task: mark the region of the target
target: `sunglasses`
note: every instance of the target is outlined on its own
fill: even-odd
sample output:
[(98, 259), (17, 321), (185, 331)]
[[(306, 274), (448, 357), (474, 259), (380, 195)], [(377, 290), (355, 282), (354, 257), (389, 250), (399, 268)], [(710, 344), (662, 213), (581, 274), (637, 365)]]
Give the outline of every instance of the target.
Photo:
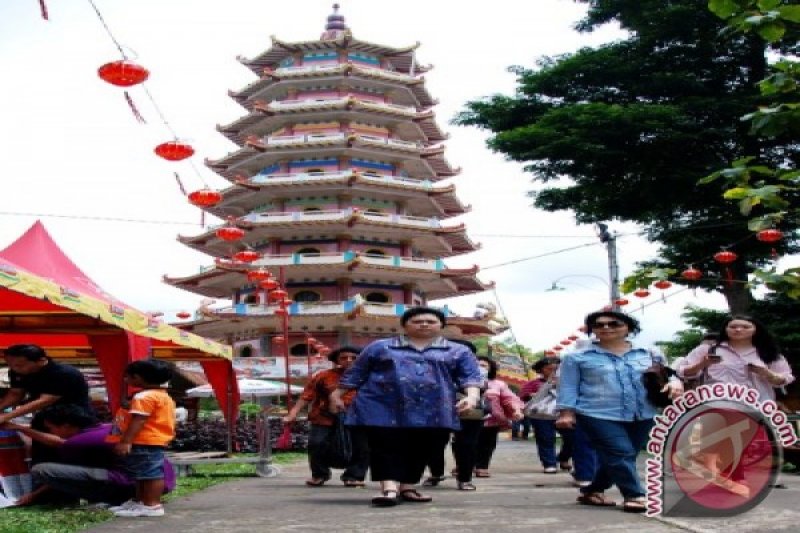
[(612, 321), (596, 322), (591, 325), (591, 329), (595, 330), (598, 329), (603, 329), (607, 328), (614, 329), (622, 327), (626, 325), (623, 321), (614, 320)]

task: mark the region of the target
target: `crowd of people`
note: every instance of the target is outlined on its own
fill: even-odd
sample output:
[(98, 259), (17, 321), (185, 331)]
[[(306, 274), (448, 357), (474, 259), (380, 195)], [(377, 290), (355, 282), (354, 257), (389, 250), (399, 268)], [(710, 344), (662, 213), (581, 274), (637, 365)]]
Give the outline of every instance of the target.
[[(531, 426), (543, 474), (571, 473), (581, 506), (614, 507), (618, 504), (604, 493), (615, 485), (622, 496), (621, 510), (634, 513), (645, 512), (645, 491), (636, 463), (658, 411), (642, 377), (655, 366), (668, 366), (663, 355), (634, 341), (641, 328), (636, 318), (614, 310), (590, 313), (583, 324), (590, 340), (562, 357), (543, 357), (532, 366), (537, 377), (523, 386), (518, 397), (497, 375), (497, 362), (479, 354), (471, 342), (443, 337), (447, 317), (435, 308), (415, 307), (401, 315), (402, 335), (376, 341), (363, 348), (344, 345), (328, 355), (334, 366), (311, 377), (298, 401), (283, 420), (291, 425), (306, 407), (310, 424), (308, 487), (320, 487), (332, 478), (331, 467), (345, 466), (340, 479), (346, 487), (364, 487), (367, 473), (380, 489), (370, 502), (374, 507), (392, 507), (401, 502), (426, 503), (434, 499), (421, 488), (434, 488), (446, 480), (446, 449), (450, 445), (455, 466), (451, 471), (459, 491), (476, 491), (473, 478), (488, 478), (499, 433), (526, 419)], [(28, 504), (48, 498), (77, 498), (108, 503), (117, 516), (163, 516), (162, 495), (174, 486), (174, 474), (163, 453), (174, 435), (174, 404), (162, 386), (169, 378), (169, 367), (153, 360), (133, 362), (126, 370), (127, 384), (140, 389), (117, 414), (113, 424), (98, 424), (88, 407), (87, 388), (79, 371), (50, 360), (40, 347), (22, 344), (5, 350), (12, 390), (0, 402), (0, 428), (17, 430), (32, 441), (35, 490), (17, 503)], [(753, 387), (765, 398), (775, 399), (775, 390), (795, 380), (769, 331), (755, 317), (733, 316), (675, 365), (675, 371), (659, 392), (675, 399), (696, 383), (735, 383)], [(332, 439), (341, 439), (341, 427), (347, 427), (347, 465), (331, 459)], [(530, 411), (526, 404), (539, 403), (549, 395), (552, 402), (551, 414)], [(12, 420), (33, 413), (29, 427)]]

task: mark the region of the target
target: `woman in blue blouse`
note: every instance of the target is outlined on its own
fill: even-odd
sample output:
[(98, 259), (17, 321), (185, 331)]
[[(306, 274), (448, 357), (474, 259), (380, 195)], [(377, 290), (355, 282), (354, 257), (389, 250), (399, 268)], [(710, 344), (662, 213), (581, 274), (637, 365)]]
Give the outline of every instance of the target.
[[(561, 363), (557, 404), (559, 411), (556, 427), (572, 429), (577, 421), (595, 448), (600, 465), (591, 483), (581, 489), (578, 503), (597, 506), (613, 506), (617, 504), (603, 496), (603, 492), (615, 484), (624, 497), (623, 510), (627, 512), (644, 512), (646, 508), (644, 499), (645, 492), (636, 469), (636, 457), (646, 443), (657, 409), (648, 401), (642, 378), (643, 372), (652, 366), (654, 357), (664, 364), (664, 357), (632, 343), (627, 338), (641, 331), (637, 320), (623, 313), (612, 311), (600, 311), (588, 315), (585, 320), (587, 334), (596, 336), (593, 344), (583, 350), (566, 355)], [(670, 395), (675, 398), (683, 392), (680, 380), (668, 383)]]
[[(429, 454), (451, 431), (460, 429), (458, 412), (476, 408), (483, 379), (475, 357), (466, 346), (448, 341), (440, 335), (447, 321), (442, 311), (430, 308), (418, 307), (407, 310), (400, 319), (405, 335), (373, 342), (367, 346), (340, 380), (338, 388), (331, 396), (331, 410), (335, 412), (345, 409), (340, 397), (346, 390), (357, 389), (358, 393), (347, 411), (346, 425), (363, 427), (369, 442), (371, 479), (381, 483), (381, 495), (372, 500), (373, 505), (383, 507), (396, 505), (400, 499), (410, 502), (431, 502), (431, 497), (420, 494), (414, 487), (422, 476)], [(456, 397), (457, 389), (464, 389), (467, 395), (459, 401)]]

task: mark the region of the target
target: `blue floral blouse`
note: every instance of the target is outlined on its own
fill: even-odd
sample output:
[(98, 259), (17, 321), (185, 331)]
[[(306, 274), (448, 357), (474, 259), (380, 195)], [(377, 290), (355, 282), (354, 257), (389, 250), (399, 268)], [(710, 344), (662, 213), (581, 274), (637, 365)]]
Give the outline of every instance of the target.
[(466, 387), (481, 387), (483, 383), (476, 358), (468, 348), (440, 337), (421, 351), (412, 346), (404, 336), (374, 341), (364, 349), (351, 368), (346, 371), (339, 383), (339, 389), (359, 389), (356, 398), (346, 413), (345, 424), (356, 426), (402, 427), (409, 428), (440, 428), (461, 429), (456, 408), (456, 390)]

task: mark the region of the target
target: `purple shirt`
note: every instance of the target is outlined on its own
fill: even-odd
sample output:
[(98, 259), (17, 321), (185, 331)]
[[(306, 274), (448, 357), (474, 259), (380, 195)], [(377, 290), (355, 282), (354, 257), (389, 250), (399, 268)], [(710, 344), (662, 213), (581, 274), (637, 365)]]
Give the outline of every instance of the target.
[[(63, 444), (57, 448), (58, 460), (64, 463), (108, 470), (108, 477), (110, 482), (118, 485), (131, 486), (136, 482), (127, 476), (120, 458), (113, 452), (114, 444), (106, 442), (106, 438), (110, 432), (111, 424), (101, 424), (83, 430), (74, 436), (67, 438)], [(165, 458), (164, 463), (164, 470), (165, 492), (173, 490), (175, 486), (175, 473), (169, 461)]]
[(420, 427), (460, 429), (459, 417), (456, 409), (456, 390), (468, 387), (481, 387), (483, 383), (476, 358), (469, 349), (459, 343), (452, 343), (443, 338), (438, 338), (421, 351), (412, 346), (403, 336), (374, 341), (364, 349), (354, 363), (344, 374), (338, 385), (344, 389), (358, 389), (358, 394), (348, 410), (345, 421), (348, 425), (390, 427)]

